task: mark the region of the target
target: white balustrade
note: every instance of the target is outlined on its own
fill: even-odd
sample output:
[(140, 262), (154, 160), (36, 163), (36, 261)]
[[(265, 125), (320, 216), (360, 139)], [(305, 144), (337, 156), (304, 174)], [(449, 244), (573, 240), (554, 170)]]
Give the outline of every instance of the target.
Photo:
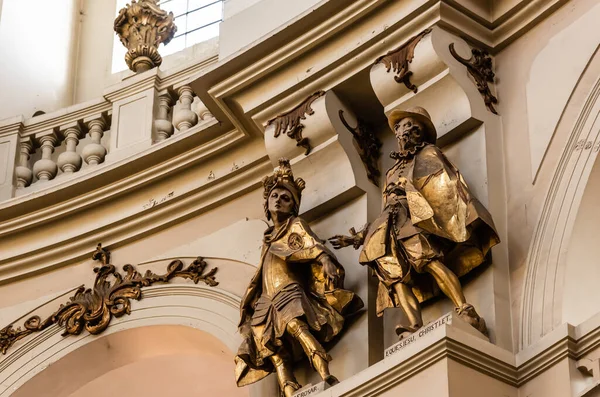
[(193, 101), (193, 90), (188, 86), (183, 86), (176, 89), (179, 96), (179, 104), (175, 106), (173, 117), (173, 123), (180, 132), (184, 131), (192, 127), (198, 123), (198, 117), (195, 112), (190, 109)]
[(74, 123), (69, 125), (61, 132), (64, 138), (64, 141), (66, 145), (66, 150), (58, 156), (57, 166), (66, 174), (74, 173), (80, 169), (82, 164), (82, 157), (76, 152), (76, 148), (79, 142), (79, 139), (82, 133), (81, 127), (79, 123)]
[(84, 160), (87, 164), (92, 166), (97, 165), (103, 162), (107, 153), (106, 148), (101, 144), (101, 140), (104, 134), (104, 132), (108, 127), (108, 122), (105, 116), (101, 116), (103, 117), (83, 120), (87, 123), (91, 140), (83, 149), (82, 154)]
[(169, 113), (173, 104), (172, 96), (168, 93), (159, 96), (158, 113), (156, 118), (154, 122), (156, 133), (156, 141), (158, 142), (163, 141), (170, 137), (174, 132), (174, 128), (172, 123), (169, 119)]
[(20, 144), (19, 165), (15, 169), (16, 178), (17, 182), (17, 189), (21, 189), (30, 185), (32, 181), (33, 177), (33, 173), (29, 165), (30, 156), (33, 151), (33, 142), (31, 137), (21, 138)]
[(196, 97), (195, 103), (196, 102), (197, 102), (196, 107), (196, 112), (202, 121), (206, 121), (211, 120), (215, 118), (213, 115), (199, 98)]
[(42, 157), (40, 160), (36, 161), (33, 167), (33, 172), (37, 179), (41, 181), (48, 181), (53, 179), (56, 175), (58, 171), (58, 166), (51, 158), (54, 151), (54, 147), (58, 142), (58, 136), (53, 132), (36, 137), (41, 147)]

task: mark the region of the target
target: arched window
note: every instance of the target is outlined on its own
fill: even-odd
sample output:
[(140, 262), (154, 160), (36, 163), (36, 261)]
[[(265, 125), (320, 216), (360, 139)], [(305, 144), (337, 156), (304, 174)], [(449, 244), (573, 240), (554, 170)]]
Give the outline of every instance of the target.
[[(162, 9), (168, 12), (173, 12), (177, 29), (175, 36), (167, 46), (161, 45), (159, 49), (161, 56), (166, 56), (182, 50), (193, 45), (210, 39), (219, 35), (219, 25), (223, 17), (223, 0), (163, 0), (158, 3)], [(127, 50), (119, 41), (118, 37), (115, 35), (113, 47), (112, 74), (127, 69), (124, 57)], [(127, 4), (131, 0), (117, 0), (117, 4), (116, 13)]]

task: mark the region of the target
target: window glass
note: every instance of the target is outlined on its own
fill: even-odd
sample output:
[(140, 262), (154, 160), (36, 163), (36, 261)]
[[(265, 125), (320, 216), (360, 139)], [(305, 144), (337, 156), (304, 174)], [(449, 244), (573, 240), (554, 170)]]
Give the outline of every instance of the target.
[(193, 11), (188, 14), (187, 32), (200, 28), (213, 23), (220, 21), (222, 16), (222, 5), (220, 2), (209, 6)]
[(216, 23), (194, 31), (187, 34), (187, 44), (188, 46), (211, 39), (211, 38), (219, 36), (219, 24)]

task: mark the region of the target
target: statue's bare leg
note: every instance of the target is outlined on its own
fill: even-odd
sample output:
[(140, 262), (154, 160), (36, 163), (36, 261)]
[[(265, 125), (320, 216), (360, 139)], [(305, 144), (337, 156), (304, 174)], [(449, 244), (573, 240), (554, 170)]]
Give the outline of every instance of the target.
[(458, 309), (467, 303), (462, 290), (458, 277), (440, 261), (435, 260), (427, 264), (424, 269), (433, 276), (436, 282), (442, 291), (454, 304)]
[(292, 367), (289, 362), (287, 362), (278, 354), (277, 354), (270, 357), (271, 360), (276, 370), (277, 377), (280, 388), (283, 393), (285, 397), (291, 397), (296, 391), (300, 389), (300, 386), (297, 382), (292, 370)]
[(297, 318), (290, 321), (287, 325), (286, 330), (291, 335), (299, 342), (310, 361), (313, 367), (319, 374), (323, 380), (332, 385), (339, 382), (335, 377), (330, 374), (328, 363), (328, 356), (324, 348), (310, 332), (308, 325)]
[(413, 332), (420, 328), (423, 324), (419, 303), (412, 290), (412, 288), (400, 282), (396, 282), (393, 286), (399, 305), (403, 310), (409, 322), (409, 326), (402, 326), (400, 325), (396, 327), (396, 332), (399, 336), (406, 332)]

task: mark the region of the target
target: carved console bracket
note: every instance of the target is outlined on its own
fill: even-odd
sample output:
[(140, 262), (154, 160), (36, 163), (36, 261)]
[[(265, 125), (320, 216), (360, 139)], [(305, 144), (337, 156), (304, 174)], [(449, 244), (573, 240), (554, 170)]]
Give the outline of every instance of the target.
[(130, 4), (120, 10), (118, 15), (114, 22), (114, 29), (123, 45), (129, 50), (124, 57), (129, 68), (136, 73), (144, 72), (162, 64), (162, 58), (158, 52), (158, 48), (161, 43), (168, 44), (178, 30), (174, 23), (174, 16), (172, 12), (168, 13), (160, 8), (156, 0), (132, 0)]
[(13, 328), (13, 323), (0, 330), (0, 352), (5, 355), (7, 350), (19, 340), (29, 335), (43, 330), (54, 324), (64, 328), (62, 336), (79, 335), (85, 328), (90, 334), (97, 335), (106, 330), (113, 317), (120, 317), (131, 312), (131, 299), (140, 300), (142, 296), (142, 288), (150, 286), (156, 283), (167, 283), (174, 278), (190, 279), (195, 283), (201, 281), (212, 287), (219, 285), (214, 276), (218, 269), (216, 267), (204, 274), (207, 264), (200, 256), (185, 269), (181, 260), (173, 260), (167, 267), (166, 274), (158, 275), (149, 270), (143, 275), (136, 271), (134, 267), (128, 264), (123, 266), (124, 276), (110, 262), (110, 253), (99, 244), (91, 258), (102, 263), (101, 267), (94, 268), (96, 276), (93, 288), (87, 288), (81, 285), (67, 303), (60, 305), (57, 311), (44, 320), (37, 316), (32, 316), (25, 321), (23, 327)]
[(372, 133), (361, 120), (357, 120), (357, 126), (354, 128), (348, 124), (344, 117), (344, 111), (340, 108), (339, 113), (340, 120), (343, 124), (352, 134), (357, 145), (357, 150), (366, 169), (368, 178), (377, 186), (379, 186), (379, 178), (381, 174), (379, 167), (379, 160), (381, 156), (381, 150), (382, 143), (375, 134)]
[(492, 60), (487, 51), (475, 48), (471, 48), (472, 55), (470, 59), (466, 59), (457, 54), (454, 47), (454, 43), (449, 44), (449, 50), (453, 57), (462, 64), (467, 67), (468, 72), (474, 79), (478, 89), (484, 99), (485, 104), (489, 111), (495, 114), (498, 114), (493, 105), (499, 102), (497, 99), (492, 93), (489, 86), (489, 83), (493, 83), (495, 74), (492, 70)]
[(399, 47), (378, 58), (377, 59), (374, 64), (383, 63), (387, 69), (387, 72), (393, 71), (397, 75), (393, 77), (397, 83), (402, 83), (409, 89), (416, 93), (417, 93), (418, 89), (410, 80), (412, 73), (409, 69), (409, 63), (411, 63), (414, 57), (414, 52), (415, 48), (424, 36), (431, 32), (431, 29), (427, 29), (419, 34), (411, 38)]
[(274, 118), (268, 121), (267, 126), (274, 124), (275, 128), (274, 136), (277, 138), (281, 133), (287, 133), (288, 137), (295, 139), (297, 143), (296, 146), (304, 147), (306, 150), (305, 155), (309, 154), (312, 148), (310, 145), (308, 138), (303, 138), (302, 131), (305, 127), (299, 120), (305, 120), (307, 115), (313, 115), (314, 111), (311, 106), (314, 101), (326, 93), (323, 91), (318, 91), (307, 98), (301, 103), (293, 109)]

